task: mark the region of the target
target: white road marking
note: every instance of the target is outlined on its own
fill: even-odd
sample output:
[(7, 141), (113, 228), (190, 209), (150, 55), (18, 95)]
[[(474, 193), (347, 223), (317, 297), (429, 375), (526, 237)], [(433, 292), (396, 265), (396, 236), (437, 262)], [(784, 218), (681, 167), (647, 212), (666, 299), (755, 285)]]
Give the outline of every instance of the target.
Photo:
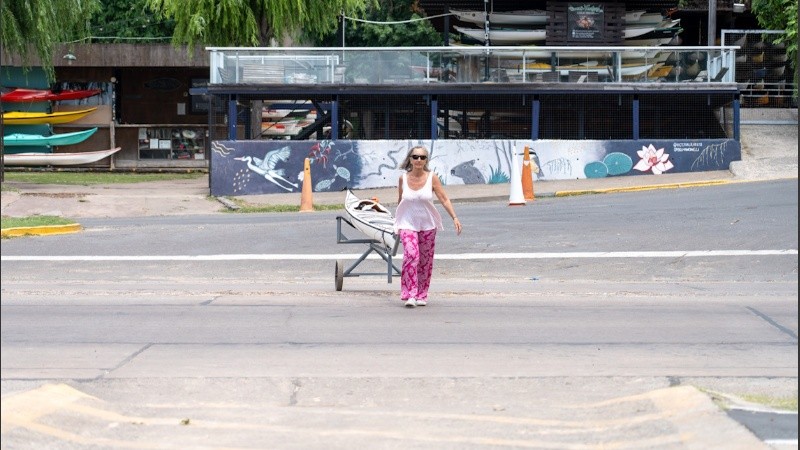
[[(784, 249), (782, 250), (721, 250), (675, 251), (601, 252), (569, 252), (513, 253), (482, 253), (436, 254), (434, 259), (445, 260), (488, 260), (511, 259), (581, 259), (594, 258), (598, 259), (621, 258), (680, 258), (742, 256), (775, 256), (798, 255), (798, 249)], [(362, 254), (212, 254), (210, 255), (87, 255), (44, 256), (4, 255), (0, 257), (0, 261), (145, 261), (214, 261), (259, 260), (286, 261), (354, 259), (359, 258)], [(370, 254), (367, 259), (381, 259), (378, 255)], [(400, 251), (393, 259), (403, 259)]]
[(774, 446), (785, 446), (792, 447), (790, 446), (798, 447), (798, 439), (793, 440), (789, 439), (768, 439), (763, 442), (766, 444)]

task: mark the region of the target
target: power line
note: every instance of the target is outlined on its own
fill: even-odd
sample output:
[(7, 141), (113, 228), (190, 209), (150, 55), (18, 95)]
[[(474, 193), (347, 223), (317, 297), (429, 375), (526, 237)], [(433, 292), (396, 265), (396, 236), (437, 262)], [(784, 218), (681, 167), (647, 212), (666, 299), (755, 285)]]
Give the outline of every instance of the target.
[(383, 22), (379, 21), (374, 21), (346, 16), (342, 16), (346, 19), (358, 22), (374, 24), (385, 25), (389, 25), (410, 23), (424, 20), (428, 20), (436, 18), (454, 15), (453, 13), (447, 13), (443, 14), (424, 17), (399, 21), (387, 21)]
[(171, 36), (161, 37), (134, 37), (112, 36), (88, 36), (83, 38), (63, 43), (67, 44), (78, 43), (86, 41), (97, 40), (168, 40), (173, 38)]

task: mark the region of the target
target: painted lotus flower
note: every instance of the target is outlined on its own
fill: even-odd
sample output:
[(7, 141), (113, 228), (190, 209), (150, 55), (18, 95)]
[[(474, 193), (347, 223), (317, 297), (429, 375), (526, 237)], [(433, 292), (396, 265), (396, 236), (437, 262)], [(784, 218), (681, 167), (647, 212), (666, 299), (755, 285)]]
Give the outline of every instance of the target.
[(673, 168), (673, 164), (669, 160), (669, 154), (664, 153), (664, 148), (657, 149), (651, 144), (645, 148), (643, 145), (642, 150), (636, 152), (641, 159), (633, 168), (643, 172), (652, 171), (652, 173), (657, 175), (667, 171)]

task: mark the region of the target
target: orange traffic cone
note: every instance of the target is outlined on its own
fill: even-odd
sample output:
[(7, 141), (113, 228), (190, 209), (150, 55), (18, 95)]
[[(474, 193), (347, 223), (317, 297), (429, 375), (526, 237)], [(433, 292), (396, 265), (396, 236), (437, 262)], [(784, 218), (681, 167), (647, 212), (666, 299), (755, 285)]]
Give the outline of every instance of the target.
[(525, 205), (525, 200), (522, 187), (520, 169), (516, 149), (513, 149), (513, 156), (510, 178), (510, 187), (509, 206), (520, 206)]
[(309, 212), (313, 211), (312, 187), (311, 184), (310, 161), (307, 157), (304, 162), (304, 174), (302, 187), (301, 196), (300, 212)]
[(529, 201), (533, 201), (535, 197), (534, 196), (533, 179), (530, 155), (529, 146), (524, 146), (524, 153), (522, 171), (522, 187), (525, 200)]

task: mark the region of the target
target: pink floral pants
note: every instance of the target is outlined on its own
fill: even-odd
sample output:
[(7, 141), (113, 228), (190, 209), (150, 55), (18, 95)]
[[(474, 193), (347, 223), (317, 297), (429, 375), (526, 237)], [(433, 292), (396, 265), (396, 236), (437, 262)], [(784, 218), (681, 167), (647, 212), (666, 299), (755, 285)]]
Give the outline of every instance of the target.
[(399, 234), (403, 248), (403, 259), (401, 277), (401, 298), (404, 301), (411, 298), (426, 300), (431, 279), (434, 257), (436, 230), (417, 231), (401, 229)]

